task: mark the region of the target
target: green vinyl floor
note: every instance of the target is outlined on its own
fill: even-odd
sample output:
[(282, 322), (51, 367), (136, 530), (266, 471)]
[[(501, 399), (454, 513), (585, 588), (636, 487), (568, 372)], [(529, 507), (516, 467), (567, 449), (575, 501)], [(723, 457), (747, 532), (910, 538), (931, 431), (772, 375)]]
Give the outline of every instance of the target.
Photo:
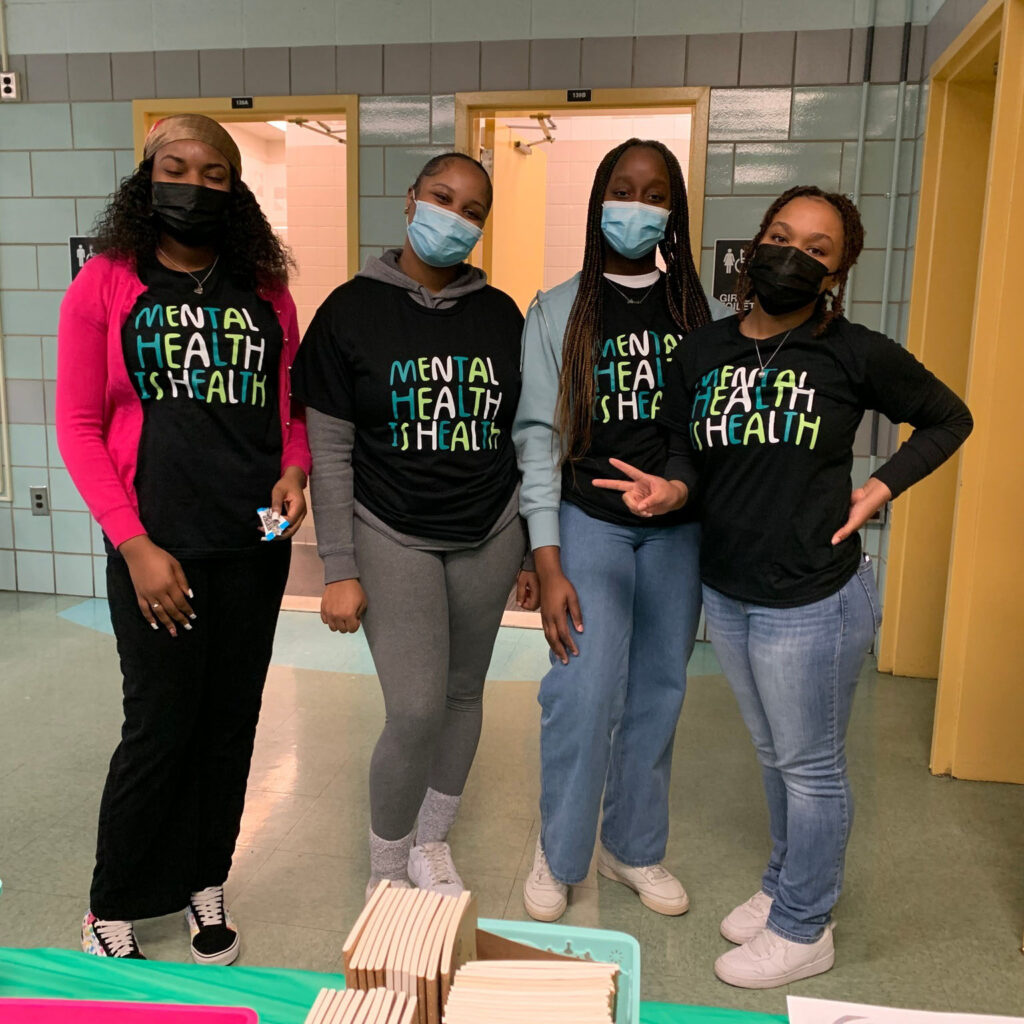
[[(934, 681), (881, 676), (867, 665), (857, 695), (848, 749), (857, 809), (844, 894), (836, 912), (836, 968), (790, 988), (801, 995), (933, 1009), (1024, 1015), (1024, 788), (930, 777), (927, 762), (935, 692)], [(336, 972), (342, 942), (361, 905), (366, 878), (367, 764), (384, 715), (379, 689), (357, 648), (340, 643), (309, 613), (284, 613), (281, 644), (270, 672), (238, 852), (227, 890), (243, 936), (242, 966)], [(99, 794), (120, 725), (118, 668), (113, 638), (102, 630), (101, 617), (74, 599), (0, 592), (0, 946), (76, 948), (89, 887)], [(574, 893), (564, 923), (626, 931), (638, 937), (642, 950), (642, 994), (650, 1024), (679, 1020), (654, 1004), (696, 1005), (784, 1014), (787, 989), (749, 993), (715, 980), (711, 964), (729, 945), (717, 934), (720, 917), (756, 890), (767, 851), (767, 825), (758, 768), (734, 701), (707, 645), (698, 645), (676, 743), (668, 867), (679, 874), (691, 895), (691, 912), (676, 920), (645, 911), (631, 892), (592, 873)], [(483, 739), (452, 840), (456, 863), (486, 917), (522, 918), (521, 889), (538, 831), (538, 720), (536, 687), (544, 639), (533, 630), (506, 637), (486, 694)], [(185, 924), (178, 915), (139, 923), (138, 934), (149, 957), (180, 964), (189, 954)]]

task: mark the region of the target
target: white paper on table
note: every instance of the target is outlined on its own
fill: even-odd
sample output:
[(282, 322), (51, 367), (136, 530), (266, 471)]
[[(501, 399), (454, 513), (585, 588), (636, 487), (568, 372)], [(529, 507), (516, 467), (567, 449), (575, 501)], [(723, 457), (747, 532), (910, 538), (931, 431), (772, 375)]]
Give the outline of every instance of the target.
[(912, 1010), (792, 996), (787, 996), (787, 1007), (789, 1024), (1024, 1024), (1024, 1018), (1017, 1017), (962, 1013)]

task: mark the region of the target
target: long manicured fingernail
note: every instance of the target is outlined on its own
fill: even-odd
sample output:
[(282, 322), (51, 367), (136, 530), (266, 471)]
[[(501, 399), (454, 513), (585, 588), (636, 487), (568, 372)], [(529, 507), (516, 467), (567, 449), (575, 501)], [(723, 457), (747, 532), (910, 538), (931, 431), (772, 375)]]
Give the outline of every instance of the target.
[(187, 594), (190, 599), (194, 597), (194, 594), (192, 589), (187, 590)]
[(184, 625), (183, 623), (183, 628), (188, 631), (191, 631), (192, 627), (190, 623), (185, 623)]
[(189, 617), (192, 621), (196, 620), (197, 616), (195, 613), (191, 613)]
[(150, 623), (151, 629), (155, 630), (159, 630), (159, 626), (157, 623), (153, 622), (154, 623)]

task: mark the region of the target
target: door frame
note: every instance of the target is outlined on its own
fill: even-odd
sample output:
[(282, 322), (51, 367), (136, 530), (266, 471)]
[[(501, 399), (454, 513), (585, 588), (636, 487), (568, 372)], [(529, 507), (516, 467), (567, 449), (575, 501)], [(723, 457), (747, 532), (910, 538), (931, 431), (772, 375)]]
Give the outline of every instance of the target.
[(165, 99), (141, 99), (132, 101), (135, 159), (141, 160), (146, 136), (156, 121), (173, 114), (188, 113), (204, 114), (222, 123), (284, 120), (297, 115), (314, 114), (326, 119), (345, 119), (347, 218), (346, 244), (348, 277), (354, 276), (359, 270), (359, 100), (358, 94), (325, 94), (306, 96), (253, 96), (249, 108), (233, 109), (231, 97), (208, 97)]
[[(932, 67), (907, 348), (942, 373), (941, 362), (967, 347), (965, 396), (975, 418), (975, 430), (957, 461), (952, 528), (938, 662), (938, 683), (930, 762), (931, 772), (965, 778), (1024, 783), (1024, 756), (1018, 739), (1024, 711), (1019, 675), (1024, 649), (1018, 620), (1024, 593), (1020, 578), (1024, 551), (1017, 526), (1024, 479), (1006, 402), (1019, 346), (1017, 266), (1011, 258), (1024, 228), (1024, 192), (1019, 171), (1024, 162), (1024, 0), (989, 0)], [(894, 516), (890, 545), (885, 615), (892, 625), (883, 630), (879, 667), (900, 673), (902, 633), (922, 630), (921, 615), (912, 611), (924, 588), (937, 582), (918, 570), (922, 558), (912, 550), (916, 532), (926, 531), (934, 511), (926, 480), (900, 501)], [(979, 78), (990, 70), (995, 83), (984, 181), (956, 185), (966, 163), (963, 148), (971, 95), (983, 93)], [(977, 256), (958, 258), (954, 236), (980, 186), (984, 191)], [(964, 293), (974, 284), (967, 334), (941, 319), (952, 268)]]
[(578, 114), (588, 112), (597, 113), (605, 109), (626, 109), (641, 111), (646, 108), (692, 107), (692, 119), (687, 187), (689, 206), (690, 241), (695, 263), (699, 269), (702, 239), (708, 130), (711, 91), (709, 87), (667, 87), (659, 88), (590, 89), (590, 99), (582, 102), (568, 99), (574, 90), (527, 90), (455, 93), (455, 145), (457, 150), (472, 155), (478, 150), (481, 142), (477, 128), (481, 119), (495, 116), (498, 111), (527, 109)]

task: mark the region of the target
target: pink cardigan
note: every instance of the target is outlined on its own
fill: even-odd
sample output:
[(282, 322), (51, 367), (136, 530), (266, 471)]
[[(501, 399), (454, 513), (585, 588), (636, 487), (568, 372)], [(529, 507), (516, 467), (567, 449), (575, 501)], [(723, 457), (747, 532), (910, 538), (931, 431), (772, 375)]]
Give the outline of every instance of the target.
[[(62, 302), (58, 332), (58, 365), (56, 391), (56, 422), (58, 443), (65, 465), (95, 519), (115, 547), (146, 530), (139, 517), (134, 481), (143, 421), (142, 403), (130, 380), (123, 355), (121, 330), (134, 304), (145, 288), (131, 263), (102, 255), (89, 260), (70, 286)], [(280, 365), (279, 396), (283, 446), (281, 467), (298, 466), (308, 473), (311, 465), (303, 408), (291, 402), (290, 370), (300, 341), (295, 305), (286, 286), (272, 291), (260, 291), (261, 297), (272, 303), (283, 330), (283, 350)]]

